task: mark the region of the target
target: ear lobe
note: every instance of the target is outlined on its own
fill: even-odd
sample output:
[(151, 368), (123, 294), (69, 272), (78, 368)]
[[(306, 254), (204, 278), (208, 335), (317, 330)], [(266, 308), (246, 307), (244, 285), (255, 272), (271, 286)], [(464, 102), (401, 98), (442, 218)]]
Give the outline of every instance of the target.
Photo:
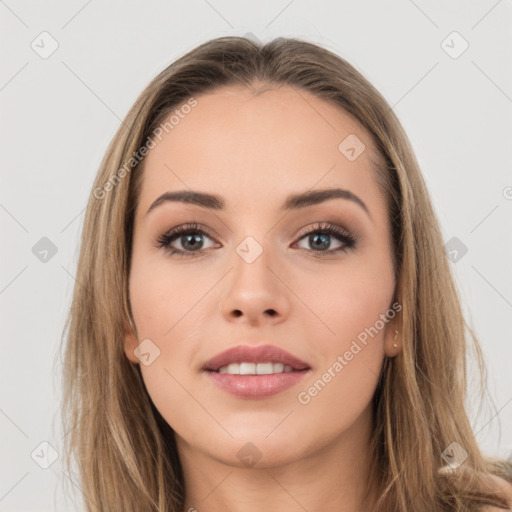
[(402, 348), (402, 340), (397, 322), (392, 322), (387, 326), (385, 335), (384, 346), (385, 355), (390, 358), (397, 356), (401, 352)]
[(125, 329), (124, 340), (124, 351), (128, 359), (133, 363), (137, 364), (141, 361), (135, 356), (134, 351), (139, 344), (136, 335), (134, 331), (131, 327), (127, 326)]

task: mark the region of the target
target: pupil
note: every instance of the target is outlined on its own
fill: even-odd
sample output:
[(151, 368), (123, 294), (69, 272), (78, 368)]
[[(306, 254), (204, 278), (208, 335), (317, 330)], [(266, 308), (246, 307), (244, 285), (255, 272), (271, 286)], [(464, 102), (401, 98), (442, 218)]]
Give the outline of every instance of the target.
[(197, 234), (188, 234), (190, 235), (185, 235), (184, 237), (186, 241), (184, 244), (184, 247), (187, 248), (187, 244), (190, 244), (190, 249), (193, 250), (198, 250), (196, 246), (201, 245), (201, 235)]
[[(325, 249), (329, 248), (330, 244), (329, 237), (331, 235), (325, 234), (314, 234), (310, 236), (310, 240), (311, 244), (317, 248), (325, 248)], [(321, 238), (322, 239), (318, 242), (319, 238)]]

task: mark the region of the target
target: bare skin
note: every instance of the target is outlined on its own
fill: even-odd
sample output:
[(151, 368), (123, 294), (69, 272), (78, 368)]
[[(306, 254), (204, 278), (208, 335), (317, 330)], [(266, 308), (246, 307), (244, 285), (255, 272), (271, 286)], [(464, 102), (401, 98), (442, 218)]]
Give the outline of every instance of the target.
[[(395, 285), (393, 271), (391, 234), (385, 201), (376, 184), (370, 161), (373, 144), (367, 132), (347, 114), (309, 93), (287, 87), (271, 87), (256, 96), (245, 87), (225, 87), (197, 98), (198, 104), (147, 156), (144, 180), (135, 220), (132, 265), (130, 271), (130, 299), (138, 336), (127, 330), (124, 349), (131, 362), (140, 363), (133, 350), (148, 337), (161, 353), (149, 366), (140, 364), (144, 380), (155, 406), (174, 430), (186, 483), (185, 511), (244, 511), (279, 510), (288, 512), (336, 510), (340, 512), (361, 511), (372, 419), (371, 404), (384, 357), (395, 357), (401, 346), (393, 347), (398, 315), (383, 326), (349, 361), (344, 356), (358, 335), (374, 325), (392, 307)], [(294, 386), (263, 400), (234, 397), (212, 384), (200, 367), (216, 354), (239, 344), (274, 344), (308, 363), (312, 371)], [(279, 209), (289, 194), (330, 188), (348, 189), (366, 204), (369, 214), (355, 201), (336, 197), (305, 208), (284, 212)], [(164, 191), (195, 190), (223, 197), (225, 210), (212, 210), (188, 203), (164, 202), (147, 213), (152, 204)], [(194, 222), (199, 224), (200, 251), (192, 256), (187, 236), (177, 236), (171, 247), (186, 254), (181, 258), (155, 246), (155, 240), (174, 227)], [(355, 246), (329, 253), (347, 244), (333, 235), (327, 235), (328, 249), (318, 249), (307, 235), (325, 221), (343, 227), (356, 239)], [(350, 134), (355, 134), (367, 149), (352, 162), (337, 147)], [(263, 252), (250, 264), (236, 252), (239, 245), (251, 235)], [(237, 454), (245, 446), (256, 446), (257, 464), (250, 466)], [(314, 397), (306, 391), (331, 368), (331, 379)], [(342, 371), (332, 372), (339, 355), (345, 362)]]

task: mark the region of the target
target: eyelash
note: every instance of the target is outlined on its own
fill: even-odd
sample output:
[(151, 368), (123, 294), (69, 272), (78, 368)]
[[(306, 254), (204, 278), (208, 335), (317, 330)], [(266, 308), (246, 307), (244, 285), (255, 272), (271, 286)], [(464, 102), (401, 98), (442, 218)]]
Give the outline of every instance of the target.
[[(208, 232), (202, 229), (198, 223), (195, 222), (174, 228), (158, 237), (155, 241), (155, 245), (158, 249), (162, 249), (171, 256), (182, 257), (186, 257), (193, 256), (203, 251), (203, 249), (195, 251), (184, 251), (170, 247), (170, 244), (181, 236), (192, 234), (201, 234), (213, 238)], [(312, 253), (317, 257), (322, 257), (322, 255), (330, 255), (342, 252), (347, 252), (356, 245), (356, 239), (343, 228), (334, 224), (327, 222), (315, 224), (313, 228), (301, 234), (297, 241), (301, 240), (305, 237), (311, 234), (316, 233), (332, 235), (345, 245), (333, 250), (319, 251), (311, 249), (305, 249), (308, 253)]]

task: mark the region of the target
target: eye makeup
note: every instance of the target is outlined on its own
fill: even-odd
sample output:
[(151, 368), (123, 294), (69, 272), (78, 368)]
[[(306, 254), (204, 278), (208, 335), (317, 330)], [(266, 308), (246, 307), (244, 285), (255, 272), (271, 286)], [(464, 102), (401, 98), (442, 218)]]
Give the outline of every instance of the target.
[[(347, 252), (356, 246), (356, 238), (346, 228), (330, 222), (318, 222), (301, 230), (294, 245), (307, 237), (306, 241), (316, 248), (309, 249), (304, 247), (305, 252), (312, 254), (317, 257), (330, 256), (343, 252)], [(213, 240), (217, 243), (211, 231), (205, 226), (197, 222), (192, 222), (177, 226), (161, 234), (155, 239), (154, 244), (156, 248), (164, 250), (165, 253), (171, 256), (180, 258), (194, 256), (212, 249), (211, 247), (206, 249), (202, 247), (202, 239), (206, 237)], [(331, 243), (330, 238), (334, 238), (341, 246), (334, 249), (330, 249)], [(179, 240), (183, 248), (178, 248), (172, 245)], [(186, 249), (187, 244), (191, 244), (191, 250)], [(201, 246), (199, 249), (194, 249), (194, 245)], [(327, 246), (326, 251), (322, 248)]]

